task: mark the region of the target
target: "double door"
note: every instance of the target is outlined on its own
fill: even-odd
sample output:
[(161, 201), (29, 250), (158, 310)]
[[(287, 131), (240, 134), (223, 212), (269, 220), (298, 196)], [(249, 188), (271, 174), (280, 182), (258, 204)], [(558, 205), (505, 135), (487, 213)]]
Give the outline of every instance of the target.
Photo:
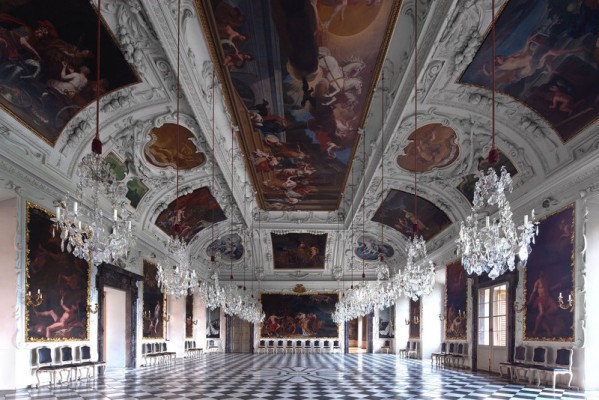
[(508, 317), (507, 312), (508, 286), (507, 282), (490, 287), (482, 288), (478, 290), (478, 322), (477, 369), (492, 372), (499, 372), (499, 362), (507, 361), (508, 353)]

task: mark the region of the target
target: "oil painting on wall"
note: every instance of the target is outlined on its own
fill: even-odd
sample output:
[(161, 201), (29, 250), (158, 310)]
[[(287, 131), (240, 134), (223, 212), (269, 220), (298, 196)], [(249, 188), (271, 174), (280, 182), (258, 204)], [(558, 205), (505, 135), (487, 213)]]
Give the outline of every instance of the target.
[(325, 254), (327, 238), (327, 234), (290, 233), (281, 235), (279, 234), (271, 233), (271, 237), (273, 249), (274, 265), (274, 269), (323, 269), (325, 261)]
[(159, 287), (156, 277), (157, 269), (157, 265), (147, 260), (143, 260), (143, 335), (143, 339), (164, 339), (165, 335), (165, 328), (166, 296)]
[(420, 323), (421, 321), (421, 302), (419, 297), (416, 301), (410, 299), (409, 304), (409, 339), (420, 339), (421, 327)]
[[(88, 340), (88, 327), (89, 323), (87, 309), (89, 293), (89, 266), (86, 261), (61, 250), (60, 232), (53, 233), (53, 215), (34, 204), (27, 202), (27, 228), (26, 289), (35, 303), (27, 306), (25, 315), (26, 325), (26, 341), (47, 341)], [(37, 305), (38, 293), (42, 301)]]
[[(21, 0), (17, 1), (4, 1), (0, 6), (0, 107), (22, 122), (41, 138), (53, 146), (69, 120), (96, 98), (96, 40), (97, 12), (90, 2), (74, 0), (49, 1), (43, 0)], [(113, 37), (103, 24), (101, 30), (101, 50), (100, 95), (139, 82), (136, 74), (125, 60)]]
[(202, 187), (189, 194), (180, 197), (176, 200), (170, 203), (167, 208), (160, 213), (155, 224), (169, 236), (174, 236), (175, 232), (173, 227), (175, 219), (175, 214), (178, 213), (181, 230), (178, 236), (187, 243), (193, 239), (197, 233), (213, 224), (227, 219), (220, 206), (207, 187)]
[(379, 338), (394, 338), (395, 322), (395, 310), (394, 306), (391, 306), (379, 311)]
[(466, 272), (459, 259), (447, 265), (446, 270), (445, 307), (445, 340), (467, 340), (467, 318), (466, 314), (467, 308), (467, 279)]
[(215, 338), (220, 338), (220, 324), (221, 310), (219, 306), (213, 310), (209, 308), (206, 309), (206, 337), (214, 339)]
[(221, 47), (213, 51), (214, 64), (222, 66), (219, 74), (227, 84), (229, 101), (239, 119), (244, 150), (254, 167), (252, 171), (259, 198), (267, 210), (282, 210), (332, 211), (338, 207), (358, 141), (358, 128), (363, 126), (382, 62), (402, 1), (286, 1), (197, 0), (207, 36)]
[[(597, 40), (599, 32), (596, 1), (561, 1), (541, 0), (537, 1), (519, 0), (510, 0), (498, 18), (495, 26), (496, 34), (495, 80), (497, 89), (521, 101), (540, 115), (552, 125), (563, 142), (570, 140), (599, 116), (599, 104), (596, 97), (599, 92), (599, 44)], [(491, 35), (487, 35), (481, 47), (459, 82), (491, 88)]]
[(562, 293), (564, 303), (568, 304), (568, 297), (574, 293), (574, 273), (575, 207), (571, 205), (563, 210), (542, 219), (539, 225), (539, 233), (528, 260), (525, 271), (525, 289), (524, 294), (526, 301), (524, 324), (524, 340), (555, 341), (574, 341), (574, 313), (560, 308), (558, 304), (558, 297)]
[(449, 226), (451, 222), (445, 212), (429, 201), (419, 196), (417, 206), (418, 215), (416, 216), (414, 210), (414, 195), (403, 191), (392, 189), (374, 215), (372, 221), (379, 222), (399, 231), (406, 236), (411, 237), (413, 234), (413, 223), (418, 222), (419, 232), (427, 242)]
[(265, 293), (260, 296), (266, 319), (262, 325), (261, 332), (261, 337), (302, 338), (326, 337), (330, 338), (338, 337), (338, 326), (332, 321), (332, 314), (338, 301), (338, 293), (300, 294)]
[[(185, 327), (185, 338), (189, 339), (193, 338), (193, 329), (194, 325), (193, 312), (193, 294), (188, 294), (185, 298), (185, 322), (186, 320)], [(197, 323), (197, 321), (194, 322)]]

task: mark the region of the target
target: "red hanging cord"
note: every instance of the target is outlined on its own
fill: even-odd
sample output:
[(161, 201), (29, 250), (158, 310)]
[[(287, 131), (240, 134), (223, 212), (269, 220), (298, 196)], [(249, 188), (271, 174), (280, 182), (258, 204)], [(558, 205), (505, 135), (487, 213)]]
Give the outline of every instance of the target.
[(176, 190), (175, 219), (173, 229), (177, 237), (181, 232), (179, 208), (179, 162), (178, 164), (179, 151), (180, 121), (180, 6), (181, 0), (178, 0), (177, 25), (177, 67), (176, 108), (176, 152), (174, 161), (176, 169)]
[[(417, 29), (418, 9), (417, 5), (419, 0), (415, 0), (414, 13), (414, 80), (415, 78), (414, 87), (414, 137), (416, 142), (417, 118), (417, 84), (418, 74), (417, 70), (418, 62), (417, 53), (418, 55), (417, 44), (417, 37), (418, 33)], [(418, 224), (417, 201), (417, 152), (415, 148), (414, 155), (414, 210), (413, 233), (414, 239), (418, 234), (419, 229)]]
[(101, 31), (101, 0), (98, 0), (98, 8), (97, 31), (97, 48), (96, 71), (96, 132), (95, 137), (92, 141), (92, 152), (98, 155), (102, 155), (102, 143), (100, 139), (99, 112), (100, 114), (100, 64), (100, 45), (101, 41), (100, 37)]
[[(384, 115), (385, 108), (384, 97), (384, 70), (381, 77), (381, 205), (380, 207), (381, 211), (381, 215), (383, 215), (384, 203), (384, 197), (383, 199), (384, 191), (384, 155), (385, 151), (384, 140)], [(381, 247), (379, 255), (380, 262), (384, 262), (384, 224), (381, 223)]]
[[(362, 241), (365, 241), (364, 237), (365, 233), (365, 194), (366, 190), (365, 171), (366, 157), (366, 153), (365, 132), (362, 137), (363, 145), (363, 153), (362, 176), (363, 188), (362, 211)], [(366, 279), (365, 278), (365, 259), (363, 254), (362, 261), (362, 280)]]
[[(234, 177), (234, 131), (232, 126), (231, 129), (231, 184), (231, 188), (233, 187)], [(233, 234), (233, 218), (234, 208), (233, 210), (234, 202), (234, 198), (232, 190), (231, 192), (231, 202), (230, 206), (231, 206), (230, 229), (230, 241)], [(231, 256), (230, 261), (230, 278), (231, 282), (234, 278), (233, 273), (233, 259)]]
[[(212, 86), (211, 90), (212, 94), (212, 193), (215, 193), (215, 101), (214, 96), (215, 80), (214, 82), (215, 77), (214, 68), (212, 74)], [(212, 209), (211, 239), (211, 254), (210, 258), (211, 262), (215, 263), (214, 240), (214, 209)]]
[(492, 141), (491, 148), (488, 155), (488, 162), (491, 166), (497, 163), (499, 157), (498, 152), (495, 146), (495, 0), (492, 0), (492, 23), (491, 27), (492, 41), (491, 54), (492, 74)]

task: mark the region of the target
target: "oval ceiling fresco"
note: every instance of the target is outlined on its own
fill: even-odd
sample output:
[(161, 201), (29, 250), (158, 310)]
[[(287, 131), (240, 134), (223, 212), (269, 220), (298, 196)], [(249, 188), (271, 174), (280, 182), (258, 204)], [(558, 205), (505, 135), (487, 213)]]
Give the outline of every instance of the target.
[(366, 235), (361, 237), (357, 241), (357, 245), (355, 248), (355, 255), (359, 258), (366, 261), (376, 261), (379, 257), (380, 254), (384, 254), (385, 258), (389, 258), (394, 255), (394, 251), (393, 247), (387, 244), (382, 244), (380, 240), (373, 237), (373, 236)]
[(228, 262), (234, 262), (238, 261), (243, 257), (244, 249), (241, 236), (237, 233), (225, 235), (213, 241), (206, 249), (206, 254), (210, 256), (214, 255), (218, 257), (223, 261)]
[(459, 148), (456, 132), (451, 128), (438, 123), (423, 126), (417, 129), (407, 138), (411, 141), (404, 149), (405, 155), (401, 155), (397, 157), (397, 162), (400, 167), (411, 172), (427, 172), (435, 168), (443, 168), (453, 163), (459, 157)]
[(161, 168), (168, 167), (178, 168), (182, 170), (187, 170), (195, 168), (203, 164), (206, 160), (205, 154), (198, 151), (196, 146), (192, 140), (195, 136), (190, 130), (182, 126), (170, 123), (167, 123), (159, 127), (152, 129), (149, 133), (150, 139), (144, 148), (144, 153), (146, 158), (151, 164)]

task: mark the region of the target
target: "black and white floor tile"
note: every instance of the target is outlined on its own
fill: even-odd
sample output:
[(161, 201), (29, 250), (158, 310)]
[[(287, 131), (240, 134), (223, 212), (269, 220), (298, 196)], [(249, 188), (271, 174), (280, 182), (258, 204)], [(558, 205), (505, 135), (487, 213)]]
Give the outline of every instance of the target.
[(432, 367), (429, 361), (401, 359), (393, 355), (371, 354), (298, 354), (264, 355), (211, 353), (196, 359), (180, 359), (172, 366), (158, 366), (139, 368), (135, 370), (108, 370), (94, 381), (82, 381), (19, 390), (11, 392), (0, 392), (0, 399), (137, 399), (141, 400), (162, 399), (276, 400), (323, 399), (497, 399), (580, 399), (599, 400), (599, 393), (547, 388), (509, 382), (496, 376)]

